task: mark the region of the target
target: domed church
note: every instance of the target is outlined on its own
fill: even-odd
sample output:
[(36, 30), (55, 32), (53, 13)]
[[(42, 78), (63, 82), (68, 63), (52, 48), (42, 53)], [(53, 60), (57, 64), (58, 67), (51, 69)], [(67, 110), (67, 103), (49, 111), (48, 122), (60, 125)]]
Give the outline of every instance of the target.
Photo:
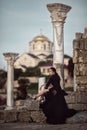
[(29, 42), (29, 47), (30, 51), (29, 52), (34, 55), (41, 59), (46, 58), (46, 56), (50, 55), (51, 53), (52, 55), (52, 43), (47, 37), (43, 35), (38, 35), (40, 36), (35, 36), (37, 37), (33, 38), (33, 40)]
[(44, 61), (46, 61), (49, 56), (52, 55), (52, 51), (53, 43), (45, 36), (41, 34), (37, 36), (32, 39), (29, 43), (29, 52), (26, 53), (26, 52), (21, 55), (16, 61), (14, 65), (16, 69), (17, 68), (21, 68), (24, 72), (25, 70), (25, 68), (28, 67), (33, 67), (37, 66), (39, 62)]

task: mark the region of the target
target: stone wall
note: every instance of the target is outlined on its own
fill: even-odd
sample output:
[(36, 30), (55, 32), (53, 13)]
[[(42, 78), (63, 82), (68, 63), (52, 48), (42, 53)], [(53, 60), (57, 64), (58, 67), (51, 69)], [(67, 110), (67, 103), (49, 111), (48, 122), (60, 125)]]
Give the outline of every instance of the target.
[(70, 94), (69, 92), (67, 96), (65, 96), (66, 101), (68, 105), (68, 107), (72, 109), (72, 108), (79, 111), (87, 111), (87, 93), (83, 92), (79, 93), (81, 92), (77, 93), (79, 92), (70, 92)]
[(69, 95), (65, 97), (69, 107), (72, 108), (76, 109), (77, 110), (83, 111), (86, 110), (87, 112), (87, 29), (86, 27), (84, 33), (76, 33), (75, 39), (73, 41), (73, 54), (74, 70), (74, 89), (75, 91), (68, 94)]
[(16, 122), (22, 122), (37, 123), (44, 123), (46, 122), (46, 118), (42, 111), (39, 109), (39, 102), (35, 100), (32, 100), (29, 99), (25, 100), (19, 100), (15, 102), (15, 104), (14, 109), (10, 110), (6, 110), (6, 108), (5, 110), (6, 106), (1, 106), (0, 109), (0, 123)]
[(75, 84), (74, 84), (76, 87), (76, 91), (79, 92), (87, 92), (87, 27), (84, 32), (85, 33), (76, 33), (76, 37), (73, 41), (73, 56), (74, 68), (75, 80)]

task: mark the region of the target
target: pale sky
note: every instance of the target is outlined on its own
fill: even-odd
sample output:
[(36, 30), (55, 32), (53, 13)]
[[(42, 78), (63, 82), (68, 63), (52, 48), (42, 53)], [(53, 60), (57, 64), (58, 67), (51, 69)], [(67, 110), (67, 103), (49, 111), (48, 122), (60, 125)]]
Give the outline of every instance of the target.
[(80, 32), (82, 33), (84, 32), (84, 28), (87, 27), (87, 0), (0, 0), (0, 68), (2, 68), (6, 67), (6, 61), (4, 60), (3, 53), (6, 52), (15, 52), (20, 54), (18, 55), (20, 55), (25, 52), (29, 52), (29, 46), (28, 42), (32, 40), (35, 36), (40, 35), (40, 29), (42, 30), (42, 34), (46, 36), (52, 41), (53, 41), (53, 29), (51, 20), (50, 15), (50, 13), (47, 8), (47, 4), (52, 3), (60, 3), (68, 5), (72, 7), (72, 9), (68, 12), (66, 20), (66, 22), (64, 25), (64, 53), (71, 56), (73, 55), (73, 51), (72, 47), (73, 39), (75, 38), (75, 34), (76, 32)]

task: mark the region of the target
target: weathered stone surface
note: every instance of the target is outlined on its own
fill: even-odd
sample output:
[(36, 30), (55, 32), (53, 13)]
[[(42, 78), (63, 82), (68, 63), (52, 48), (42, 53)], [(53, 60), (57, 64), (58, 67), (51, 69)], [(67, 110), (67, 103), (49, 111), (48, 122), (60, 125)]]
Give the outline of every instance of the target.
[(78, 84), (81, 85), (79, 84), (87, 85), (87, 76), (78, 76), (77, 79), (77, 84)]
[(77, 77), (80, 73), (79, 68), (79, 64), (75, 64), (74, 67), (74, 73)]
[(83, 63), (84, 61), (84, 51), (83, 50), (79, 50), (79, 64), (80, 62)]
[(26, 100), (16, 100), (15, 103), (16, 106), (23, 106), (25, 101)]
[(86, 38), (87, 34), (87, 27), (84, 32), (84, 34), (80, 33), (76, 33), (76, 38), (77, 39), (73, 40), (73, 56), (74, 68), (74, 72), (76, 79), (75, 77), (75, 81), (76, 91), (79, 92), (87, 92), (87, 36)]
[(80, 112), (75, 115), (72, 117), (67, 119), (66, 123), (86, 123), (87, 121), (87, 111), (83, 111), (85, 112)]
[(0, 123), (4, 123), (4, 111), (2, 110), (0, 110)]
[(87, 76), (87, 64), (80, 63), (79, 66), (79, 75), (85, 76), (86, 74)]
[(87, 34), (87, 26), (84, 30), (84, 34)]
[(32, 111), (31, 113), (31, 117), (33, 121), (34, 122), (38, 123), (42, 123), (43, 121), (43, 124), (46, 120), (46, 118), (42, 111)]
[[(31, 110), (39, 110), (39, 101), (35, 100), (25, 99), (27, 100), (19, 100), (15, 102), (15, 104), (17, 108), (17, 109), (21, 109), (21, 106), (25, 106), (24, 107), (24, 109)], [(22, 108), (23, 108), (23, 107), (22, 107)]]
[(83, 35), (83, 33), (79, 33), (81, 32), (75, 34), (76, 39), (81, 39)]
[(81, 85), (77, 84), (76, 90), (78, 90), (76, 91), (81, 93), (85, 92), (86, 93), (85, 96), (87, 93), (87, 85), (85, 84), (79, 84)]
[(73, 50), (73, 63), (78, 63), (78, 62), (79, 58), (78, 60), (79, 56), (79, 50)]
[(68, 107), (72, 109), (74, 109), (80, 111), (87, 111), (87, 104), (75, 103), (77, 104), (68, 104)]
[(76, 98), (75, 94), (67, 94), (69, 95), (65, 96), (66, 101), (69, 105), (70, 102), (72, 104), (76, 102)]
[(86, 76), (87, 74), (87, 64), (81, 63), (77, 64), (74, 65), (75, 71), (74, 72), (76, 76)]
[(85, 62), (87, 66), (87, 51), (84, 51), (84, 64)]
[(79, 44), (79, 49), (81, 49), (81, 50), (85, 49), (85, 44), (84, 39), (80, 39)]
[(69, 108), (71, 108), (82, 111), (86, 110), (87, 112), (87, 93), (85, 92), (77, 92), (79, 93), (75, 92), (77, 93), (74, 92), (72, 93), (71, 93), (66, 96), (65, 97), (67, 103)]
[(65, 97), (67, 103), (73, 103), (71, 104), (75, 103), (79, 103), (86, 104), (87, 102), (87, 93), (83, 92), (82, 94), (82, 92), (76, 93), (72, 92), (74, 93), (69, 94), (66, 96)]
[(30, 100), (32, 101), (27, 100), (24, 105), (26, 105), (28, 108), (28, 110), (37, 110), (38, 112), (39, 108), (39, 101), (35, 100)]
[(20, 104), (20, 102), (18, 102), (17, 106), (14, 107), (14, 110), (3, 110), (5, 109), (1, 110), (0, 111), (0, 123), (7, 122), (17, 122), (15, 121), (22, 122), (31, 122), (34, 123), (32, 122), (41, 123), (45, 122), (46, 118), (42, 111), (41, 110), (40, 108), (39, 110), (39, 102), (35, 100), (31, 100), (31, 103), (29, 99), (29, 103), (28, 100), (23, 101), (25, 102), (18, 106), (18, 104)]
[(84, 40), (85, 44), (85, 50), (87, 50), (87, 36)]
[(31, 112), (29, 111), (20, 111), (22, 112), (18, 112), (18, 116), (16, 117), (18, 117), (18, 121), (21, 122), (32, 122), (31, 116)]
[(79, 40), (75, 39), (73, 41), (73, 49), (76, 49), (74, 50), (79, 49), (80, 45)]
[(4, 118), (5, 122), (13, 122), (17, 121), (17, 111), (13, 110), (5, 110), (4, 113)]
[(76, 96), (77, 99), (76, 100), (77, 103), (87, 104), (87, 94), (83, 93), (78, 93)]

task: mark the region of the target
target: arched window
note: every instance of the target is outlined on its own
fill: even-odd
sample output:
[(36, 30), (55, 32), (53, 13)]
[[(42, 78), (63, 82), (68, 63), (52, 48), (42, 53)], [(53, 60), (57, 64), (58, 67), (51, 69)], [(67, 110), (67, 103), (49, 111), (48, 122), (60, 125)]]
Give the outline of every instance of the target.
[(46, 44), (44, 44), (44, 50), (46, 50)]
[(48, 43), (48, 48), (50, 51), (50, 43)]
[(35, 50), (35, 45), (33, 43), (33, 50)]

